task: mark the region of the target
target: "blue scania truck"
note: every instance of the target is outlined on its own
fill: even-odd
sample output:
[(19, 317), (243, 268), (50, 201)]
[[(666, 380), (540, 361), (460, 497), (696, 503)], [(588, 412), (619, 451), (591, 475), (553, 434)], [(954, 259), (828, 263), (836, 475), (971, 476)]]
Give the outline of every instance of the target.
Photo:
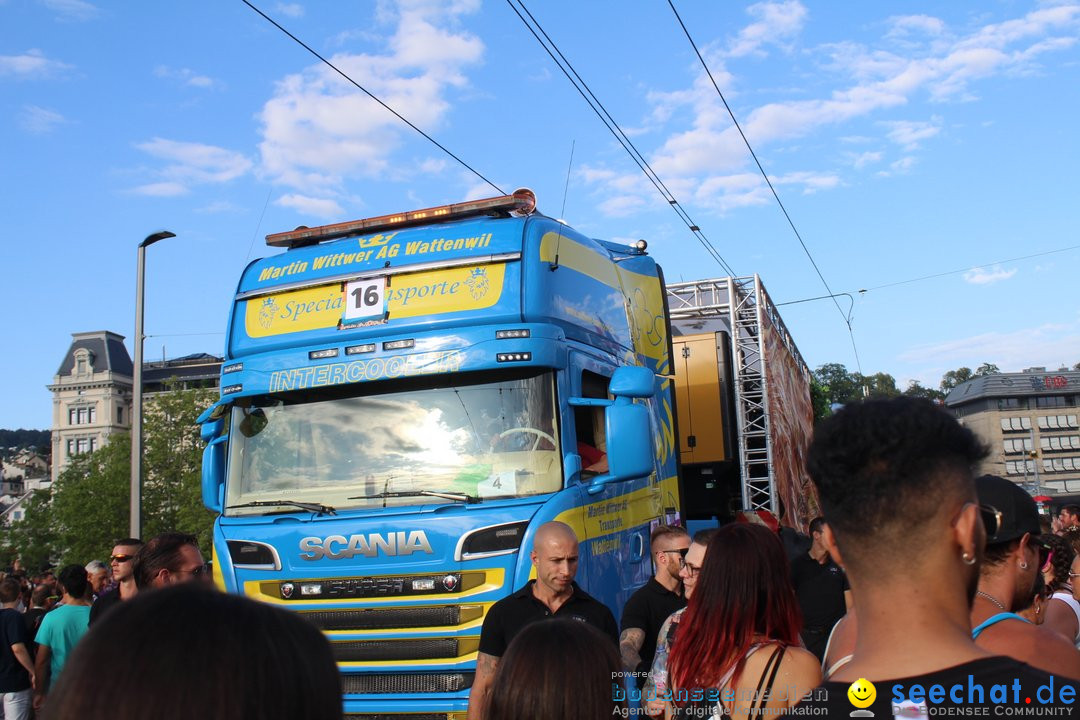
[(202, 416), (204, 503), (219, 514), (214, 527), (215, 580), (225, 589), (296, 612), (326, 632), (339, 665), (346, 717), (464, 718), (483, 618), (492, 604), (524, 585), (530, 577), (529, 551), (537, 527), (551, 519), (568, 523), (581, 539), (578, 583), (618, 614), (628, 595), (651, 576), (649, 532), (657, 522), (678, 522), (681, 515), (668, 321), (662, 272), (644, 248), (591, 239), (536, 211), (533, 193), (521, 189), (512, 195), (270, 235), (267, 244), (287, 251), (250, 263), (241, 276), (229, 317), (219, 401)]

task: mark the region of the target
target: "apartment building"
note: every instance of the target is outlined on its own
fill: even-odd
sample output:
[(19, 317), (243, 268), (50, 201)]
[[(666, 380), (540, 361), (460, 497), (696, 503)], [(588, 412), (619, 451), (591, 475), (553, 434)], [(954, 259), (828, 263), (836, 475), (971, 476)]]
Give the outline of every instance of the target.
[(1022, 484), (1033, 494), (1052, 496), (1080, 494), (1080, 372), (1064, 370), (1048, 371), (1043, 367), (1033, 367), (1018, 373), (1006, 373), (977, 377), (954, 388), (945, 399), (945, 406), (991, 448), (990, 454), (983, 462), (978, 471), (1003, 476)]

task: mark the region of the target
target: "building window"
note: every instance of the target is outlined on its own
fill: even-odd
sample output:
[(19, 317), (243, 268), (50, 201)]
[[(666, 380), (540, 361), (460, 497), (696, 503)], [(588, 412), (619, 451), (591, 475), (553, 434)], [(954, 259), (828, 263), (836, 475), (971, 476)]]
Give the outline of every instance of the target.
[(1063, 396), (1049, 396), (1045, 397), (1036, 397), (1036, 408), (1046, 408), (1067, 407), (1072, 405), (1071, 399)]
[(1019, 398), (1002, 398), (998, 400), (998, 410), (1017, 409), (1025, 407), (1023, 401)]
[(1080, 471), (1080, 457), (1066, 457), (1064, 458), (1047, 458), (1042, 461), (1043, 471), (1048, 473), (1065, 472), (1073, 472)]
[(1033, 440), (1029, 437), (1027, 438), (1013, 438), (1005, 439), (1003, 443), (1005, 454), (1011, 454), (1027, 452), (1033, 449)]
[(1064, 436), (1052, 436), (1040, 438), (1040, 448), (1044, 451), (1059, 451), (1080, 450), (1080, 435), (1068, 435)]
[(1007, 433), (1012, 432), (1027, 432), (1031, 430), (1031, 421), (1029, 417), (1014, 417), (1010, 418), (1001, 418), (1001, 427), (1002, 431)]
[(123, 424), (123, 407), (116, 407), (116, 420), (117, 424)]
[(1057, 430), (1078, 429), (1077, 415), (1051, 415), (1049, 416), (1039, 416), (1037, 420), (1040, 430)]
[(1024, 461), (1006, 461), (1006, 473), (1009, 475), (1033, 475), (1035, 471), (1035, 462), (1032, 460), (1028, 460)]
[(96, 406), (82, 406), (69, 408), (69, 425), (79, 425), (92, 424), (96, 423)]

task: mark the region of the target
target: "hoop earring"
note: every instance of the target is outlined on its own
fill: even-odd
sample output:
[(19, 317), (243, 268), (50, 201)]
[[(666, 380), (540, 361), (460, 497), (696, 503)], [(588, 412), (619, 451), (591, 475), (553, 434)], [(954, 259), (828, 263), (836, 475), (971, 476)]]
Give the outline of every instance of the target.
[(1019, 561), (1019, 566), (1021, 570), (1027, 570), (1029, 567), (1028, 563), (1025, 561)]
[(976, 560), (975, 556), (965, 551), (962, 554), (962, 559), (965, 564), (970, 566), (975, 564)]

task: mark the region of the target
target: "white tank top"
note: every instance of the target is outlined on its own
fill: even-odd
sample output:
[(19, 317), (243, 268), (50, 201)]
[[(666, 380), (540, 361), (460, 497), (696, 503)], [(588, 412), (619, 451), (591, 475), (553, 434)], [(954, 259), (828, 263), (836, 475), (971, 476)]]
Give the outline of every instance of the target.
[(1072, 610), (1076, 616), (1078, 628), (1077, 634), (1074, 640), (1075, 646), (1080, 650), (1080, 603), (1073, 597), (1072, 593), (1064, 591), (1057, 591), (1050, 597), (1053, 599), (1058, 599), (1066, 603)]

